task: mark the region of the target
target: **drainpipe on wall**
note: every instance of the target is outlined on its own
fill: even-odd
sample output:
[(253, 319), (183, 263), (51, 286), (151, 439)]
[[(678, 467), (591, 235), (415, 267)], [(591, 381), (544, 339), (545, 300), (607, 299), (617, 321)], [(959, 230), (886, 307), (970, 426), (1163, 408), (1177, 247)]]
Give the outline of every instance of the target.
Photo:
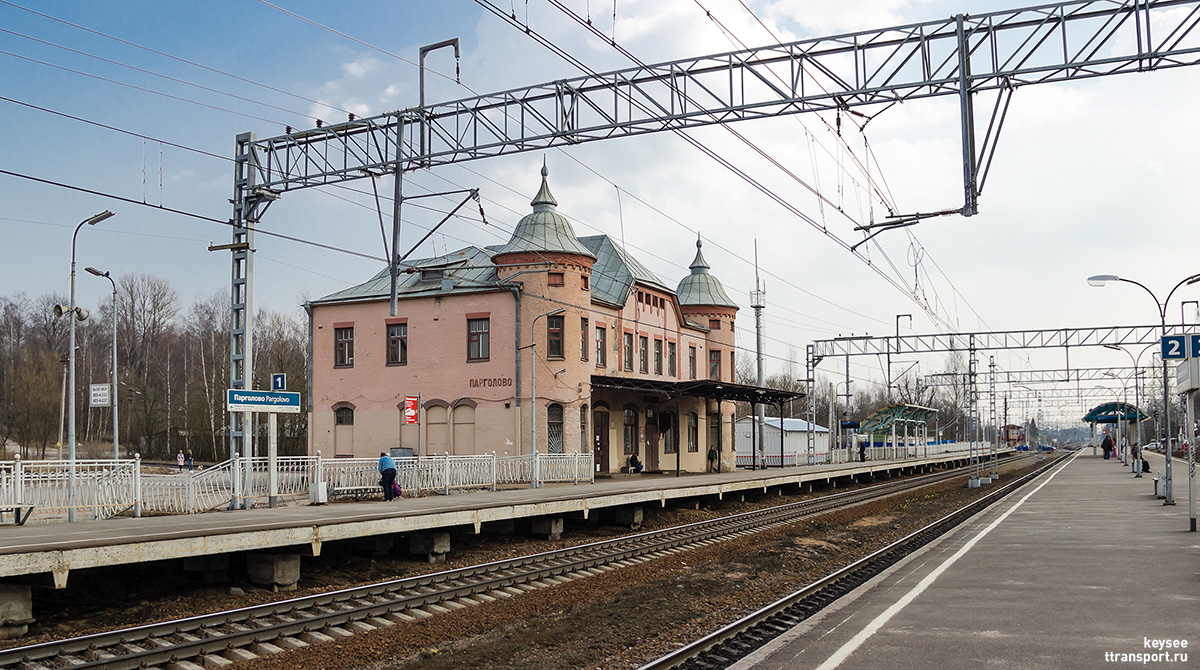
[(305, 302), (303, 307), (308, 317), (308, 339), (306, 355), (306, 386), (308, 402), (307, 412), (309, 416), (308, 427), (309, 441), (308, 454), (315, 454), (315, 432), (313, 418), (313, 409), (314, 405), (312, 392), (313, 368), (313, 347), (314, 329), (313, 312), (311, 303)]

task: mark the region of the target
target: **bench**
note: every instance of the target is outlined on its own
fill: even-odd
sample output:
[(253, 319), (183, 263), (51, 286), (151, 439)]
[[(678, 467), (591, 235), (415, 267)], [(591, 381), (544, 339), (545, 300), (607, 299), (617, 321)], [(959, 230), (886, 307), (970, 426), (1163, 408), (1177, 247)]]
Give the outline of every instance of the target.
[[(9, 512), (13, 513), (16, 524), (23, 526), (30, 516), (37, 505), (22, 503), (7, 504), (0, 505), (0, 522), (3, 522), (4, 513)], [(24, 509), (24, 515), (21, 514)]]

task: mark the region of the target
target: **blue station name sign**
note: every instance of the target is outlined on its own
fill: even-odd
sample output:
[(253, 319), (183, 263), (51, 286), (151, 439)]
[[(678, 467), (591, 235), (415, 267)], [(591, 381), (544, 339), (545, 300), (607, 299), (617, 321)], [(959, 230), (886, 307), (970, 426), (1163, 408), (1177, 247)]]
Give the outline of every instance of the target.
[(301, 413), (300, 392), (264, 391), (229, 389), (227, 393), (227, 412), (258, 412)]

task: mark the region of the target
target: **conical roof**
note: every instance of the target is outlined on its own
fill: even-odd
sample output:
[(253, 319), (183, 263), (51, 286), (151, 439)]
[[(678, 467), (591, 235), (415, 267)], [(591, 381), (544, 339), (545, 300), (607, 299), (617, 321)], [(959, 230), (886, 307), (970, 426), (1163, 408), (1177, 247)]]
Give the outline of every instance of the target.
[(676, 291), (680, 305), (691, 305), (737, 307), (724, 290), (719, 280), (709, 273), (709, 267), (701, 252), (702, 243), (698, 234), (696, 243), (697, 251), (695, 258), (690, 266), (691, 273), (681, 281)]
[(548, 170), (544, 164), (541, 171), (542, 179), (541, 187), (531, 203), (533, 211), (521, 219), (508, 243), (493, 255), (493, 259), (508, 253), (529, 253), (552, 252), (573, 254), (595, 259), (595, 257), (576, 237), (568, 220), (556, 210), (557, 202), (550, 192), (547, 180)]

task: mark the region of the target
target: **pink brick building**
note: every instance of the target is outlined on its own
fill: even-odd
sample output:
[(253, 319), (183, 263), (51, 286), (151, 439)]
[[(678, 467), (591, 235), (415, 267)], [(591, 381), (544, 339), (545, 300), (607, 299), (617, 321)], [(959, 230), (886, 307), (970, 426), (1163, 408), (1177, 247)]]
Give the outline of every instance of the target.
[[(498, 247), (469, 247), (438, 257), (415, 261), (399, 275), (397, 316), (389, 316), (390, 278), (386, 270), (365, 283), (309, 303), (311, 354), (310, 454), (369, 457), (400, 446), (419, 454), (516, 454), (593, 451), (598, 472), (619, 470), (635, 452), (649, 469), (704, 471), (710, 445), (718, 449), (723, 471), (733, 464), (732, 402), (756, 389), (733, 384), (736, 305), (709, 271), (698, 242), (690, 273), (673, 290), (607, 236), (576, 237), (568, 220), (558, 212), (543, 169), (541, 187), (508, 243)], [(420, 425), (404, 424), (404, 396), (420, 396)]]

